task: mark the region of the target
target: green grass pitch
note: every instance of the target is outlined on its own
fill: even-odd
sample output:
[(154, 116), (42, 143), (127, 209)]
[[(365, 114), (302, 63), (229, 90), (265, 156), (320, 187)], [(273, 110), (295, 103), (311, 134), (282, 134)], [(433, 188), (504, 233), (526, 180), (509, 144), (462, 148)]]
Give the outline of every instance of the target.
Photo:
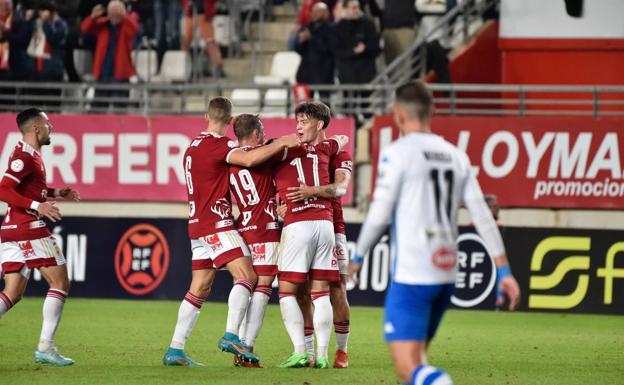
[[(155, 385), (186, 384), (311, 384), (398, 384), (381, 332), (382, 309), (357, 307), (352, 309), (352, 327), (350, 343), (351, 368), (344, 370), (278, 369), (274, 366), (290, 355), (292, 347), (285, 332), (277, 306), (270, 306), (256, 348), (265, 369), (232, 368), (232, 356), (217, 350), (217, 341), (224, 331), (226, 308), (224, 304), (205, 303), (202, 314), (187, 345), (191, 357), (206, 364), (204, 368), (162, 367), (161, 359), (172, 335), (179, 303), (171, 301), (136, 301), (69, 299), (57, 337), (62, 353), (76, 360), (74, 367), (61, 368), (36, 366), (31, 359), (40, 331), (42, 299), (30, 298), (24, 300), (0, 321), (0, 385), (145, 384)], [(458, 384), (624, 384), (624, 317), (527, 313), (452, 311), (447, 313), (429, 354), (431, 364), (444, 368)]]

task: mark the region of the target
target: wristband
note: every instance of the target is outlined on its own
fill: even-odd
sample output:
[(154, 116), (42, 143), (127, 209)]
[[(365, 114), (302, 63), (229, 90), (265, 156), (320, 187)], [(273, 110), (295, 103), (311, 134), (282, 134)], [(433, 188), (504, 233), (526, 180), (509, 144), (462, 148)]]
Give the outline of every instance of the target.
[(30, 206), (30, 209), (37, 211), (38, 211), (39, 205), (40, 207), (40, 202), (35, 201), (33, 200)]
[(345, 195), (346, 195), (346, 189), (343, 187), (337, 187), (335, 191), (335, 196), (337, 197), (341, 197)]
[(54, 189), (53, 192), (53, 197), (58, 197), (60, 196), (60, 192), (61, 190), (57, 188), (58, 189)]
[(363, 257), (359, 255), (356, 254), (352, 259), (352, 262), (356, 264), (360, 264), (360, 266), (363, 262)]
[(505, 277), (511, 275), (511, 271), (509, 265), (504, 265), (506, 266), (498, 267), (497, 270), (497, 280), (501, 281), (500, 280)]
[(499, 284), (502, 279), (507, 276), (511, 276), (511, 271), (509, 265), (504, 265), (506, 266), (499, 267), (497, 268), (496, 287), (496, 294), (497, 298), (501, 297), (503, 296), (503, 292), (499, 290)]

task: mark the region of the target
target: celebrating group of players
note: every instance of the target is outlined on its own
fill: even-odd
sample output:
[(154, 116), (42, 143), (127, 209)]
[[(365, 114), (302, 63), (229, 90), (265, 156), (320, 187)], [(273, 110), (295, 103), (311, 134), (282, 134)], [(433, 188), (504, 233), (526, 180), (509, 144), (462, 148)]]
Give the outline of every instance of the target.
[[(351, 159), (343, 149), (347, 142), (347, 136), (325, 137), (325, 131), (330, 121), (330, 109), (320, 102), (305, 102), (296, 108), (297, 133), (273, 140), (266, 144), (263, 125), (257, 115), (244, 114), (234, 118), (233, 125), (238, 144), (224, 136), (232, 119), (232, 106), (228, 98), (218, 97), (210, 101), (206, 118), (209, 127), (192, 141), (184, 155), (183, 161), (189, 204), (189, 232), (192, 250), (192, 282), (179, 310), (177, 322), (171, 344), (163, 359), (165, 365), (195, 366), (199, 364), (187, 356), (183, 348), (198, 317), (202, 304), (209, 293), (217, 269), (226, 267), (235, 281), (229, 296), (226, 329), (218, 348), (235, 355), (235, 364), (246, 366), (259, 366), (259, 359), (253, 349), (262, 325), (274, 278), (278, 275), (280, 306), (285, 326), (294, 346), (294, 353), (279, 367), (329, 367), (328, 348), (333, 320), (336, 330), (338, 345), (334, 367), (348, 367), (347, 342), (349, 330), (348, 307), (343, 275), (347, 274), (346, 241), (339, 197), (345, 194), (351, 170)], [(276, 199), (285, 202), (283, 209), (284, 227), (280, 240)], [(235, 197), (240, 211), (238, 221), (233, 218), (230, 194)], [(312, 331), (316, 334), (317, 349), (315, 355)], [(335, 321), (330, 292), (337, 312)]]

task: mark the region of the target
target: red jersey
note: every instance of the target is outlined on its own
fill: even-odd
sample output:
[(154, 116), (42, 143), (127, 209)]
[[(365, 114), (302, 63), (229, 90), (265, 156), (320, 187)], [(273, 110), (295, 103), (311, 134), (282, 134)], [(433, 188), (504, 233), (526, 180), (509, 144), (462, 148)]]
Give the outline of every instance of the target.
[[(350, 154), (345, 151), (340, 151), (339, 153), (331, 157), (329, 168), (330, 184), (335, 182), (335, 171), (339, 170), (352, 173), (352, 158)], [(346, 235), (345, 225), (341, 200), (341, 197), (336, 197), (332, 199), (332, 205), (334, 228), (335, 233), (344, 234)]]
[[(278, 193), (284, 200), (288, 192), (288, 187), (299, 187), (299, 179), (306, 185), (319, 186), (329, 184), (329, 165), (330, 157), (339, 151), (339, 145), (336, 140), (330, 139), (315, 145), (306, 145), (302, 146), (306, 153), (305, 155), (294, 157), (281, 163), (275, 168), (274, 175)], [(300, 202), (293, 202), (286, 199), (287, 209), (284, 226), (300, 221), (317, 220), (333, 220), (331, 209), (331, 201), (323, 198), (315, 198)]]
[(202, 133), (193, 140), (185, 152), (183, 160), (189, 205), (189, 220), (188, 230), (190, 239), (195, 239), (219, 232), (235, 229), (232, 215), (231, 200), (229, 192), (228, 175), (228, 165), (227, 160), (231, 152), (235, 150), (236, 143), (225, 137), (220, 137), (212, 133)]
[[(13, 180), (18, 183), (16, 192), (26, 198), (39, 202), (43, 202), (47, 200), (48, 191), (46, 183), (46, 171), (40, 153), (27, 143), (19, 141), (9, 158), (9, 165), (4, 176)], [(42, 218), (35, 210), (9, 205), (0, 229), (0, 238), (4, 241), (21, 241), (45, 238), (51, 234)]]
[[(230, 190), (236, 201), (240, 211), (240, 215), (237, 221), (237, 229), (248, 245), (266, 242), (279, 242), (280, 236), (278, 228), (275, 197), (276, 193), (273, 177), (273, 170), (275, 163), (284, 159), (287, 153), (280, 151), (273, 159), (253, 168), (247, 168), (236, 166), (230, 166), (229, 173)], [(251, 151), (261, 146), (250, 146), (240, 147), (245, 151)]]

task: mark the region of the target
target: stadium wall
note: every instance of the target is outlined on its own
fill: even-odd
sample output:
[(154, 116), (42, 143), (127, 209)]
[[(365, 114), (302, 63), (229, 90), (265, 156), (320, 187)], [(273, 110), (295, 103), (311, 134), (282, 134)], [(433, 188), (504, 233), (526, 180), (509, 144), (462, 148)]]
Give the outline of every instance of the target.
[[(67, 258), (69, 274), (72, 281), (72, 296), (96, 298), (157, 299), (179, 300), (187, 290), (191, 276), (191, 252), (186, 230), (186, 219), (158, 218), (122, 218), (66, 217), (63, 221), (51, 228)], [(512, 269), (524, 293), (520, 309), (526, 311), (557, 311), (562, 312), (624, 314), (624, 237), (620, 230), (568, 229), (537, 227), (532, 228), (507, 226), (501, 229), (507, 248)], [(459, 241), (459, 272), (452, 304), (460, 308), (495, 310), (495, 286), (496, 276), (493, 261), (484, 244), (472, 228), (464, 226)], [(350, 302), (355, 305), (381, 306), (390, 280), (389, 274), (391, 243), (388, 235), (382, 237), (365, 259), (357, 285), (348, 285)], [(230, 275), (219, 271), (209, 300), (225, 302), (232, 284)], [(347, 223), (348, 251), (353, 254), (361, 223)], [(36, 272), (26, 295), (44, 295), (48, 287)]]

